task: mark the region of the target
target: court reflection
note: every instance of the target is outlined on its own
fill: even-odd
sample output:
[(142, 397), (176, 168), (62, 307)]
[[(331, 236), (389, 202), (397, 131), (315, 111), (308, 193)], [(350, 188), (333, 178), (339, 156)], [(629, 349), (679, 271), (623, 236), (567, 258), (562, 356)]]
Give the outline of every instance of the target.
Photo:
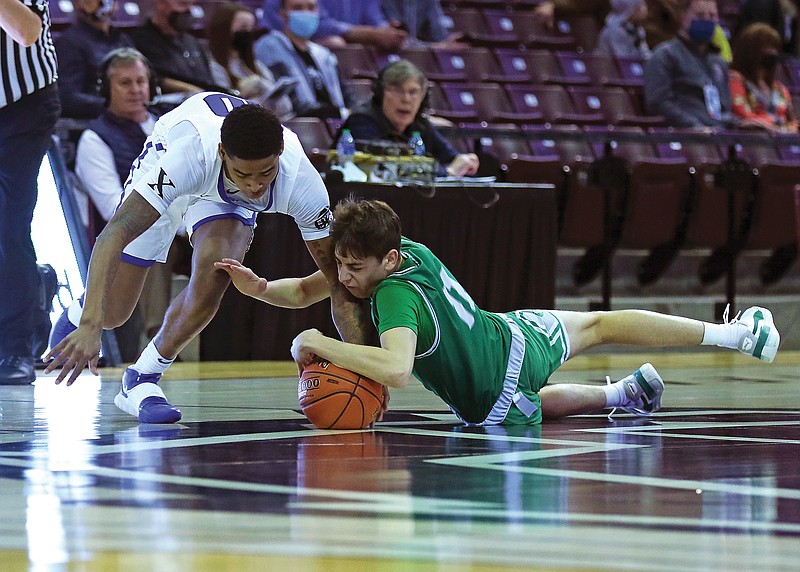
[(405, 459), (400, 457), (389, 458), (389, 448), (382, 433), (370, 431), (348, 433), (327, 432), (300, 439), (297, 448), (297, 487), (302, 497), (302, 489), (324, 489), (347, 490), (358, 492), (407, 492), (409, 483), (409, 475)]
[[(100, 381), (90, 376), (82, 376), (73, 387), (57, 386), (50, 380), (39, 380), (33, 388), (33, 434), (29, 444), (29, 455), (24, 472), (26, 503), (26, 530), (31, 571), (50, 569), (51, 565), (68, 561), (67, 533), (64, 521), (64, 506), (75, 502), (90, 503), (96, 500), (95, 477), (90, 473), (95, 457), (93, 445), (98, 439), (100, 391)], [(18, 406), (24, 408), (26, 402), (20, 402)], [(22, 413), (19, 409), (14, 414)]]

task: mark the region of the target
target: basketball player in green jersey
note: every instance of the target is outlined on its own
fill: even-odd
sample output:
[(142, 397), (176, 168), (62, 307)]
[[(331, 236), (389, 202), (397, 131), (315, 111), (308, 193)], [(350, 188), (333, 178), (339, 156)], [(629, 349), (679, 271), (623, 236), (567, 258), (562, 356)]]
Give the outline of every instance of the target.
[[(627, 344), (653, 347), (715, 345), (736, 349), (767, 362), (773, 361), (781, 339), (768, 309), (752, 307), (730, 322), (716, 324), (640, 310), (581, 312), (533, 310), (493, 313), (481, 310), (443, 264), (427, 247), (402, 237), (400, 221), (392, 209), (384, 202), (348, 199), (337, 205), (332, 233), (341, 283), (356, 297), (371, 299), (373, 320), (380, 336), (380, 347), (356, 345), (330, 338), (315, 329), (303, 331), (293, 341), (292, 354), (301, 369), (318, 356), (391, 387), (404, 388), (413, 376), (444, 400), (463, 421), (473, 424), (535, 424), (546, 418), (593, 412), (612, 406), (640, 416), (658, 411), (665, 385), (652, 365), (646, 364), (624, 379), (607, 385), (547, 384), (549, 376), (566, 360), (598, 344)], [(301, 279), (289, 279), (267, 282), (233, 260), (215, 263), (230, 273), (234, 283), (243, 293), (282, 307), (303, 307), (325, 297), (328, 285), (320, 273)]]

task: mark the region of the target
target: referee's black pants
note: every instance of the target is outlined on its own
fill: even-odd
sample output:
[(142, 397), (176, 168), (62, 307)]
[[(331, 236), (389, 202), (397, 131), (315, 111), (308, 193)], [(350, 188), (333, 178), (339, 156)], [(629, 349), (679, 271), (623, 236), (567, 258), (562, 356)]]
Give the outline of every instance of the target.
[(31, 237), (31, 224), (38, 191), (37, 180), (40, 166), (50, 141), (55, 123), (60, 113), (60, 104), (56, 85), (52, 84), (0, 109), (0, 357), (15, 356), (31, 357), (35, 310), (38, 302), (39, 281), (34, 249)]

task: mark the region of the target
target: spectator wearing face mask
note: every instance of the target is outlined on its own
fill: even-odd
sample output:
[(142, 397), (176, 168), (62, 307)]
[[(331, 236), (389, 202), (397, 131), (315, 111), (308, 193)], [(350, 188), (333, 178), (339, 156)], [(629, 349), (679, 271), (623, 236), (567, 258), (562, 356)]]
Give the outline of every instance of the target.
[[(348, 44), (359, 44), (370, 45), (387, 52), (395, 52), (403, 46), (409, 34), (396, 22), (390, 22), (385, 15), (380, 0), (312, 0), (320, 15), (320, 20), (317, 28), (311, 38), (317, 43), (330, 48), (342, 47)], [(281, 29), (283, 24), (279, 9), (286, 7), (282, 0), (264, 0), (262, 25), (275, 31)], [(296, 9), (304, 9), (309, 2), (304, 2), (296, 5)]]
[[(255, 58), (253, 47), (254, 32), (256, 25), (256, 17), (248, 7), (234, 2), (223, 2), (216, 7), (209, 21), (207, 34), (211, 56), (211, 70), (216, 84), (228, 88), (237, 90), (242, 97), (270, 107), (283, 122), (294, 115), (291, 100), (283, 93), (284, 89), (276, 85), (274, 75), (267, 67)], [(287, 93), (292, 90), (291, 84), (283, 84)]]
[(730, 84), (733, 114), (742, 120), (742, 125), (762, 128), (772, 132), (796, 132), (798, 125), (792, 105), (791, 95), (788, 89), (775, 75), (782, 43), (779, 33), (767, 24), (761, 23), (754, 23), (743, 29), (735, 39), (730, 76)]
[(611, 55), (618, 57), (635, 57), (643, 59), (649, 58), (651, 53), (646, 41), (646, 34), (642, 24), (648, 16), (648, 7), (644, 0), (611, 0), (611, 11), (606, 18), (604, 27), (599, 36), (595, 53)]
[(208, 53), (199, 40), (189, 33), (192, 27), (194, 19), (190, 11), (195, 0), (154, 0), (150, 17), (145, 24), (131, 34), (136, 48), (149, 59), (161, 79), (162, 90), (166, 93), (186, 92), (190, 93), (214, 88)]
[(645, 66), (645, 97), (648, 113), (664, 116), (670, 125), (678, 127), (710, 128), (725, 127), (736, 123), (731, 113), (731, 100), (728, 79), (728, 66), (711, 43), (718, 21), (717, 5), (715, 0), (690, 0), (684, 14), (681, 29), (677, 37), (658, 46)]
[(110, 24), (115, 4), (115, 0), (73, 0), (74, 9), (74, 23), (54, 40), (59, 64), (58, 85), (62, 108), (62, 116), (77, 119), (91, 119), (101, 114), (104, 109), (104, 100), (99, 94), (97, 88), (98, 71), (102, 62), (108, 53), (117, 48), (132, 47), (133, 43), (129, 36), (113, 28)]
[(346, 97), (340, 82), (337, 58), (329, 49), (309, 40), (319, 28), (320, 16), (317, 0), (283, 0), (280, 13), (284, 23), (283, 31), (275, 30), (259, 39), (255, 46), (255, 54), (257, 59), (271, 70), (276, 78), (286, 77), (295, 79), (297, 84), (291, 97), (294, 110), (299, 116), (313, 116), (323, 118), (345, 118), (348, 112)]

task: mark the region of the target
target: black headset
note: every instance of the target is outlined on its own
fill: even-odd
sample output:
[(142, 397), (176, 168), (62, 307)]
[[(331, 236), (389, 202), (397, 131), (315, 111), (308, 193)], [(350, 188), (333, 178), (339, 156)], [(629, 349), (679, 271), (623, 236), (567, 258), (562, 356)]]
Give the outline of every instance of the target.
[[(402, 62), (407, 62), (407, 60), (402, 60), (402, 59), (388, 64), (382, 68), (377, 77), (373, 80), (372, 89), (372, 97), (371, 101), (374, 106), (381, 108), (382, 106), (385, 88), (383, 79), (387, 71), (391, 69)], [(417, 117), (424, 113), (428, 105), (430, 94), (430, 85), (428, 87), (420, 105)]]
[(122, 57), (135, 58), (145, 64), (148, 69), (149, 81), (149, 97), (152, 101), (156, 96), (160, 94), (160, 89), (158, 85), (158, 80), (155, 69), (149, 60), (140, 52), (132, 48), (126, 47), (112, 50), (104, 58), (98, 71), (97, 80), (97, 87), (98, 93), (104, 100), (107, 107), (110, 102), (110, 83), (109, 70), (114, 61)]

